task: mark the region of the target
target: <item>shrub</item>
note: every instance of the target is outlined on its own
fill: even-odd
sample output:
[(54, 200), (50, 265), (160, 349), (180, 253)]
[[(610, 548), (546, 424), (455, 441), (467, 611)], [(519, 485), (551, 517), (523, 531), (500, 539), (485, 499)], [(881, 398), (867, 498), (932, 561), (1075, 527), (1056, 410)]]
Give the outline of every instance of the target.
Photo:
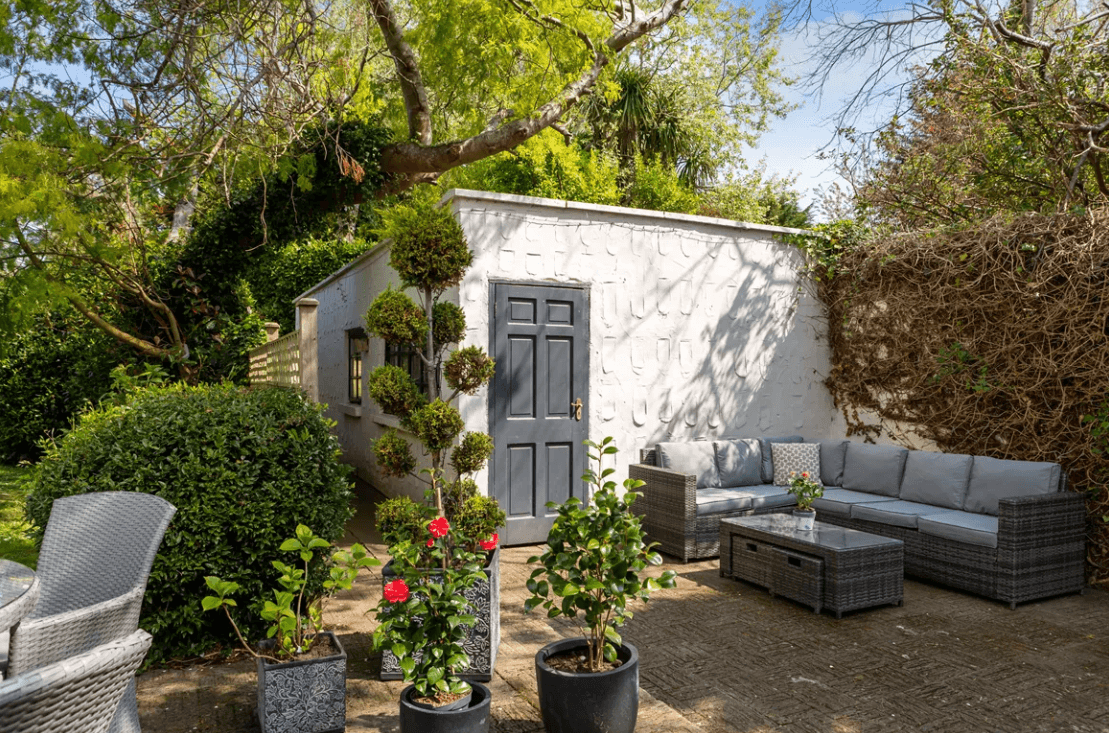
[(55, 313), (40, 317), (32, 328), (13, 337), (4, 344), (4, 355), (0, 362), (0, 461), (12, 463), (25, 458), (37, 458), (42, 452), (36, 443), (49, 434), (58, 434), (68, 429), (77, 413), (88, 404), (95, 403), (111, 386), (110, 371), (123, 359), (131, 355), (122, 352), (115, 341), (98, 330), (82, 323), (73, 314)]
[[(88, 492), (118, 490), (154, 493), (179, 509), (165, 536), (149, 578), (141, 625), (155, 637), (149, 660), (194, 655), (233, 640), (233, 630), (225, 617), (203, 613), (197, 599), (207, 594), (204, 576), (216, 575), (239, 585), (250, 612), (243, 614), (243, 633), (250, 639), (261, 639), (267, 625), (258, 614), (274, 578), (270, 560), (277, 556), (283, 540), (295, 533), (298, 524), (307, 524), (329, 543), (342, 536), (346, 521), (351, 517), (349, 467), (338, 462), (339, 447), (319, 406), (309, 402), (298, 392), (281, 388), (244, 389), (224, 384), (155, 386), (136, 390), (124, 404), (105, 406), (83, 413), (74, 429), (49, 449), (34, 473), (26, 512), (40, 540), (54, 499)], [(309, 582), (322, 587), (322, 574)]]

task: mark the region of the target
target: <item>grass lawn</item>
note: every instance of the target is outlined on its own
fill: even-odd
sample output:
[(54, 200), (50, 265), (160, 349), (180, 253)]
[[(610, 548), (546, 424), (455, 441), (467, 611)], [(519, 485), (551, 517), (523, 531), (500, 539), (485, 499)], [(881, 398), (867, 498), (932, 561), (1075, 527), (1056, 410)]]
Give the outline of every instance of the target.
[(0, 465), (0, 558), (19, 562), (32, 568), (36, 567), (38, 554), (34, 542), (27, 534), (28, 524), (24, 522), (23, 515), (24, 498), (27, 492), (25, 481), (29, 469)]

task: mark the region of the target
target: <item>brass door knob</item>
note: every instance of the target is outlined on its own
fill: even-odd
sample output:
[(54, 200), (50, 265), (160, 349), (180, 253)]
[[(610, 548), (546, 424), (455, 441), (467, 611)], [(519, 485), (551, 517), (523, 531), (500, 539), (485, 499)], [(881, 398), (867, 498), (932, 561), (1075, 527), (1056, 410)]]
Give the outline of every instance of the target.
[(582, 418), (582, 411), (583, 403), (580, 397), (575, 400), (576, 401), (571, 403), (571, 408), (575, 409), (575, 419), (580, 422)]

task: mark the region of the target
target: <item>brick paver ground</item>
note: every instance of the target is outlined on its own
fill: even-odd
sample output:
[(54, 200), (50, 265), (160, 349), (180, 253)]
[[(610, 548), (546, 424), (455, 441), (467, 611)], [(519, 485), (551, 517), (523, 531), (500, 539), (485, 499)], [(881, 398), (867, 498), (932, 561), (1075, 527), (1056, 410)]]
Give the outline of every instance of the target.
[[(839, 620), (766, 593), (756, 586), (720, 578), (716, 560), (683, 564), (668, 558), (666, 566), (679, 571), (679, 587), (659, 592), (649, 604), (638, 609), (623, 635), (640, 649), (641, 699), (639, 732), (848, 733), (919, 731), (984, 733), (1032, 731), (1109, 733), (1109, 593), (1103, 590), (1022, 605), (1018, 609), (928, 584), (905, 581), (905, 604), (850, 613)], [(143, 729), (152, 733), (257, 731), (252, 712), (255, 687), (253, 663), (244, 661), (229, 664), (147, 672), (137, 680)], [(527, 733), (542, 730), (536, 697), (533, 658), (540, 645), (574, 633), (572, 627), (523, 611), (528, 558), (536, 548), (509, 548), (501, 553), (502, 637), (492, 688), (493, 731)], [(348, 731), (398, 731), (397, 702), (403, 683), (378, 681), (380, 657), (369, 649), (374, 620), (367, 612), (380, 596), (380, 576), (364, 574), (353, 590), (332, 600), (326, 617), (348, 650)], [(385, 549), (372, 529), (372, 493), (362, 491), (360, 513), (349, 529), (347, 542), (362, 541), (381, 558)]]

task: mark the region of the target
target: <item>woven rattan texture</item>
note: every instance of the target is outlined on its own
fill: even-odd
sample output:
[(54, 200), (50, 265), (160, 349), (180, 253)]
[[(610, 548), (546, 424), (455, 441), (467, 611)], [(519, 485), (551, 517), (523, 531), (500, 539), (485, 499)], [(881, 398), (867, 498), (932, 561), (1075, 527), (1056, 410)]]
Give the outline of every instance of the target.
[(0, 610), (0, 631), (6, 631), (22, 618), (28, 614), (35, 605), (39, 596), (41, 585), (37, 576), (32, 582), (31, 587), (17, 599)]
[[(84, 652), (107, 641), (129, 635), (137, 629), (148, 575), (165, 531), (176, 509), (164, 500), (151, 494), (131, 492), (97, 492), (56, 499), (46, 528), (37, 573), (43, 589), (34, 610), (11, 632), (8, 675), (13, 677)], [(137, 731), (137, 705), (132, 684), (119, 704), (117, 719), (112, 723), (111, 733)]]
[(108, 730), (112, 716), (124, 692), (133, 681), (135, 671), (141, 663), (153, 639), (146, 631), (139, 630), (122, 639), (114, 640), (84, 652), (0, 683), (0, 733), (102, 733)]
[(999, 505), (998, 548), (994, 549), (923, 534), (918, 531), (824, 513), (817, 516), (823, 521), (884, 536), (902, 539), (905, 545), (905, 574), (1010, 603), (1014, 607), (1021, 602), (1081, 591), (1085, 585), (1085, 500), (1080, 494), (1064, 493), (1001, 500)]
[[(838, 618), (844, 612), (881, 605), (900, 603), (903, 597), (903, 544), (889, 543), (846, 549), (823, 546), (791, 536), (744, 526), (739, 522), (721, 522), (719, 543), (733, 552), (722, 555), (720, 570), (722, 576), (751, 580), (743, 575), (744, 567), (729, 566), (728, 557), (735, 558), (737, 546), (759, 545), (759, 553), (765, 556), (767, 582), (763, 583), (771, 592), (796, 600), (817, 610), (826, 609), (836, 613)], [(797, 565), (789, 564), (791, 556)]]

